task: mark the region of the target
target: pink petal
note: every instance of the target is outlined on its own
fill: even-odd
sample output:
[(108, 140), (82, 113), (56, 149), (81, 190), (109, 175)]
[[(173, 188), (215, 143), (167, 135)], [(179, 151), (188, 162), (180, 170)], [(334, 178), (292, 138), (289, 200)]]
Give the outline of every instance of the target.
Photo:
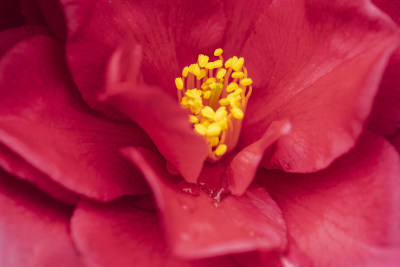
[(272, 2), (256, 25), (256, 31), (249, 39), (244, 49), (246, 64), (255, 83), (255, 87), (249, 103), (243, 128), (243, 139), (250, 143), (260, 137), (272, 121), (277, 120), (289, 119), (293, 125), (291, 133), (280, 140), (273, 156), (265, 162), (264, 166), (292, 172), (308, 172), (318, 170), (327, 166), (336, 158), (350, 149), (363, 128), (364, 122), (370, 112), (372, 103), (389, 56), (398, 44), (397, 31), (396, 26), (367, 0), (349, 1), (340, 0), (332, 1), (300, 1), (285, 0)]
[(101, 118), (88, 109), (79, 98), (70, 80), (63, 59), (63, 50), (61, 45), (45, 36), (33, 37), (14, 46), (2, 59), (0, 63), (0, 126), (0, 141), (14, 153), (22, 158), (35, 169), (49, 176), (57, 183), (76, 193), (100, 200), (109, 200), (125, 194), (145, 193), (147, 189), (141, 174), (118, 153), (119, 148), (128, 145), (140, 144), (147, 146), (150, 142), (138, 127), (132, 125), (113, 123)]
[(373, 107), (368, 126), (369, 129), (382, 136), (390, 136), (396, 133), (400, 128), (400, 74), (400, 50), (398, 49), (392, 56), (386, 69), (381, 83), (380, 88)]
[(42, 13), (41, 12), (38, 0), (17, 0), (18, 3), (19, 1), (19, 9), (23, 17), (25, 24), (32, 25), (44, 25), (45, 21)]
[(23, 26), (17, 27), (5, 30), (1, 32), (0, 33), (0, 59), (3, 54), (4, 54), (16, 44), (21, 41), (35, 35), (49, 35), (49, 33), (46, 27), (41, 25), (25, 25)]
[(143, 62), (141, 69), (147, 83), (159, 86), (171, 94), (175, 95), (174, 79), (186, 64), (197, 59), (197, 54), (202, 51), (207, 51), (215, 47), (222, 39), (225, 26), (225, 18), (222, 14), (222, 6), (221, 1), (209, 0), (200, 2), (179, 0), (170, 1), (142, 2), (114, 0), (110, 1), (84, 0), (61, 0), (68, 23), (67, 59), (75, 81), (78, 85), (83, 97), (91, 106), (112, 114), (112, 110), (107, 109), (97, 102), (97, 95), (103, 90), (105, 83), (105, 67), (115, 49), (122, 44), (131, 39), (137, 40), (141, 46), (145, 48)]
[(138, 203), (141, 199), (125, 198), (112, 203), (102, 204), (87, 202), (80, 203), (77, 208), (72, 219), (72, 235), (78, 249), (86, 259), (89, 266), (103, 267), (150, 266), (202, 266), (207, 267), (216, 266), (236, 266), (232, 259), (226, 258), (187, 262), (174, 257), (171, 252), (164, 239), (162, 230), (160, 226), (158, 217), (156, 212), (142, 208)]
[(396, 148), (399, 153), (400, 153), (400, 132), (396, 133), (390, 140), (390, 141), (395, 148)]
[(37, 0), (38, 2), (45, 21), (48, 26), (53, 34), (53, 35), (57, 37), (57, 39), (64, 40), (67, 38), (67, 32), (66, 25), (65, 16), (62, 9), (61, 4), (59, 1)]
[[(393, 54), (389, 62), (381, 82), (380, 89), (376, 98), (373, 108), (369, 123), (368, 128), (377, 133), (384, 136), (391, 136), (400, 130), (400, 85), (400, 47)], [(374, 0), (373, 2), (394, 20), (399, 27), (400, 25), (400, 1), (392, 0)]]
[(233, 182), (230, 187), (231, 194), (240, 195), (244, 194), (246, 190), (253, 180), (265, 151), (268, 148), (285, 135), (289, 134), (291, 129), (291, 125), (287, 120), (282, 122), (273, 122), (261, 139), (250, 145), (239, 152), (233, 159), (230, 164), (228, 171), (228, 176)]
[(128, 117), (139, 124), (151, 138), (159, 150), (163, 155), (182, 175), (189, 182), (195, 183), (201, 170), (207, 155), (208, 148), (203, 138), (194, 132), (189, 122), (187, 112), (180, 107), (175, 99), (173, 99), (165, 92), (161, 88), (148, 86), (139, 80), (138, 74), (142, 58), (142, 51), (141, 46), (132, 46), (134, 49), (127, 47), (119, 49), (112, 55), (107, 74), (107, 90), (101, 95), (101, 99), (106, 101), (106, 104), (121, 112)]
[(259, 178), (274, 197), (283, 211), (288, 228), (290, 246), (288, 258), (294, 265), (300, 264), (297, 260), (307, 261), (311, 260), (314, 266), (396, 266), (400, 259), (400, 163), (398, 153), (382, 138), (371, 134), (367, 134), (361, 138), (360, 142), (354, 150), (336, 161), (326, 170), (312, 174), (287, 174), (277, 171), (264, 171)]
[(373, 3), (388, 15), (392, 18), (397, 25), (400, 25), (400, 18), (399, 14), (400, 10), (400, 2), (397, 0), (372, 0)]
[(206, 162), (203, 167), (198, 180), (199, 185), (215, 199), (220, 200), (225, 194), (230, 193), (236, 195), (240, 195), (244, 194), (246, 190), (252, 182), (264, 154), (264, 152), (273, 149), (273, 145), (283, 136), (289, 133), (291, 126), (288, 121), (282, 121), (280, 122), (273, 122), (263, 136), (257, 141), (239, 151), (237, 154), (233, 154), (223, 158), (215, 164), (213, 164)]
[(224, 56), (230, 56), (228, 57), (236, 56), (240, 55), (242, 49), (248, 37), (253, 33), (255, 25), (258, 20), (265, 9), (272, 1), (270, 0), (250, 0), (244, 1), (226, 0), (225, 2), (224, 13), (228, 19), (227, 24), (227, 28), (224, 37), (224, 43), (223, 47), (224, 51)]
[(48, 267), (58, 266), (60, 267), (83, 266), (79, 257), (69, 237), (69, 218), (72, 212), (69, 207), (55, 201), (48, 197), (43, 195), (38, 191), (30, 186), (16, 180), (6, 174), (0, 170), (0, 265), (3, 267), (37, 267), (35, 266)]
[(155, 154), (145, 149), (126, 148), (123, 153), (132, 160), (141, 170), (152, 188), (164, 222), (167, 237), (175, 255), (183, 258), (192, 259), (210, 257), (235, 253), (252, 251), (260, 249), (267, 250), (282, 250), (285, 246), (286, 241), (285, 234), (285, 226), (279, 208), (264, 190), (258, 187), (250, 188), (242, 197), (228, 196), (221, 201), (216, 201), (203, 192), (199, 190), (197, 186), (184, 183), (177, 176), (173, 176), (164, 169), (165, 163), (163, 159)]
[(54, 182), (46, 175), (32, 166), (19, 156), (6, 147), (0, 144), (0, 166), (9, 173), (11, 173), (21, 179), (29, 182), (33, 184), (38, 188), (45, 192), (52, 197), (56, 199), (71, 205), (76, 204), (80, 197), (77, 195), (67, 190), (55, 182)]

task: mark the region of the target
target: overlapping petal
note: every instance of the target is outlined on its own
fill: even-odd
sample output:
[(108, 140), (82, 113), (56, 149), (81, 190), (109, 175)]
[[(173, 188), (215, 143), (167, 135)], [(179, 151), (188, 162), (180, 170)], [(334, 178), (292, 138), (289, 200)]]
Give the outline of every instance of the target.
[[(380, 89), (376, 98), (368, 126), (369, 129), (381, 135), (388, 137), (393, 135), (400, 130), (400, 74), (400, 48), (398, 48), (391, 57), (381, 82)], [(400, 26), (400, 1), (396, 0), (374, 0), (373, 2), (396, 22), (397, 26)]]
[(3, 267), (10, 267), (21, 266), (32, 267), (36, 266), (47, 267), (59, 266), (62, 267), (77, 267), (84, 266), (78, 254), (73, 245), (69, 235), (69, 218), (72, 212), (71, 208), (52, 199), (44, 195), (34, 188), (14, 179), (0, 170), (0, 265)]
[(390, 141), (400, 154), (400, 132), (397, 133), (393, 136), (390, 138)]
[(286, 121), (277, 121), (272, 123), (263, 136), (257, 141), (237, 152), (222, 159), (216, 164), (206, 162), (203, 167), (198, 180), (199, 185), (213, 197), (217, 199), (222, 199), (225, 194), (231, 193), (235, 195), (241, 195), (245, 193), (247, 189), (251, 184), (258, 169), (261, 161), (265, 153), (269, 154), (272, 152), (276, 143), (282, 136), (286, 135), (290, 132), (291, 126), (290, 122)]
[(21, 41), (35, 35), (49, 35), (49, 33), (46, 27), (41, 25), (23, 25), (25, 26), (16, 27), (2, 31), (0, 33), (0, 59), (3, 54), (4, 54), (16, 44)]
[(114, 202), (106, 204), (99, 204), (85, 201), (80, 203), (74, 214), (72, 221), (72, 234), (77, 247), (89, 264), (89, 266), (108, 267), (143, 266), (196, 266), (200, 267), (223, 266), (237, 266), (232, 259), (226, 258), (196, 261), (189, 261), (181, 260), (175, 257), (170, 250), (165, 241), (161, 226), (156, 212), (152, 210), (148, 210), (139, 205), (140, 199), (125, 198)]
[(400, 194), (399, 190), (400, 182), (400, 163), (398, 154), (389, 143), (382, 138), (372, 134), (368, 134), (363, 136), (355, 149), (336, 161), (326, 170), (312, 174), (289, 174), (278, 171), (262, 171), (258, 180), (263, 182), (268, 190), (282, 209), (289, 233), (289, 250), (288, 261), (303, 266), (308, 266), (307, 262), (317, 266), (396, 266), (400, 259)]
[(260, 249), (269, 250), (282, 250), (286, 245), (285, 230), (285, 225), (282, 219), (280, 210), (264, 189), (255, 187), (248, 189), (246, 193), (240, 197), (229, 195), (221, 201), (212, 199), (195, 185), (191, 185), (181, 181), (180, 177), (169, 174), (164, 167), (165, 163), (161, 157), (146, 149), (126, 148), (123, 153), (134, 162), (142, 171), (153, 191), (162, 216), (168, 240), (174, 253), (182, 258), (193, 259), (224, 255), (232, 253), (251, 251)]
[(2, 144), (0, 144), (0, 166), (9, 173), (14, 174), (16, 179), (17, 178), (28, 181), (52, 197), (65, 203), (72, 205), (76, 204), (80, 197), (80, 196), (68, 190), (64, 187), (55, 182), (47, 175), (35, 168), (21, 157)]
[(189, 122), (187, 112), (182, 109), (177, 103), (175, 99), (171, 98), (165, 91), (158, 87), (146, 85), (140, 78), (139, 72), (142, 61), (142, 47), (132, 44), (127, 47), (118, 49), (111, 58), (107, 74), (107, 90), (100, 96), (106, 105), (111, 106), (127, 117), (138, 123), (151, 138), (161, 153), (181, 174), (188, 182), (195, 183), (202, 168), (204, 162), (207, 156), (207, 146), (203, 138), (194, 132)]
[(62, 40), (66, 40), (67, 36), (67, 33), (65, 17), (63, 10), (59, 1), (37, 0), (46, 25), (49, 27), (53, 35), (58, 39)]
[[(350, 149), (363, 128), (364, 122), (368, 115), (388, 58), (398, 44), (397, 30), (394, 24), (367, 0), (351, 1), (300, 1), (284, 0), (274, 2), (268, 6), (256, 26), (255, 32), (249, 39), (243, 51), (249, 71), (252, 75), (255, 82), (254, 91), (249, 102), (243, 129), (244, 139), (248, 142), (258, 139), (273, 120), (288, 119), (293, 123), (291, 133), (279, 141), (275, 155), (263, 165), (269, 168), (278, 168), (292, 172), (309, 172), (324, 168), (336, 158)], [(286, 19), (289, 13), (291, 19)]]
[(0, 31), (10, 28), (20, 26), (24, 24), (23, 18), (21, 13), (19, 9), (19, 6), (17, 1), (1, 0), (0, 3)]
[(400, 130), (400, 74), (400, 49), (398, 49), (392, 56), (383, 76), (379, 91), (374, 104), (368, 126), (369, 129), (383, 136), (390, 137), (398, 131)]
[(67, 59), (75, 81), (84, 98), (91, 106), (111, 114), (114, 113), (97, 102), (97, 95), (104, 90), (106, 66), (113, 52), (119, 45), (127, 40), (134, 39), (145, 48), (143, 62), (141, 68), (147, 83), (159, 86), (172, 95), (176, 95), (172, 78), (179, 74), (183, 65), (191, 62), (197, 58), (195, 53), (213, 49), (222, 39), (225, 26), (225, 18), (222, 14), (222, 5), (220, 1), (202, 1), (200, 5), (198, 1), (123, 1), (119, 0), (105, 1), (61, 0), (68, 23)]
[(0, 65), (0, 102), (0, 138), (3, 145), (22, 158), (34, 168), (47, 175), (57, 183), (79, 194), (101, 200), (109, 200), (125, 194), (145, 193), (147, 187), (143, 181), (140, 173), (132, 165), (119, 155), (118, 148), (131, 144), (152, 145), (147, 137), (137, 126), (110, 122), (101, 118), (88, 109), (80, 99), (70, 79), (63, 57), (63, 51), (62, 46), (48, 37), (42, 36), (35, 36), (16, 45), (2, 58)]

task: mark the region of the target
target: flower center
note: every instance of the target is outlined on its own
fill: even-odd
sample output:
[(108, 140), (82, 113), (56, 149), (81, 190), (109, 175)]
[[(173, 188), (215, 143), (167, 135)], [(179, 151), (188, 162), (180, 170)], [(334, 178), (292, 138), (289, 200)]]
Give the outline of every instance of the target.
[(185, 67), (182, 72), (182, 76), (175, 79), (177, 90), (178, 99), (182, 107), (190, 111), (189, 119), (193, 126), (194, 130), (200, 135), (204, 137), (209, 145), (208, 160), (212, 162), (216, 162), (225, 154), (233, 150), (237, 143), (240, 133), (242, 122), (245, 112), (247, 103), (252, 91), (252, 79), (247, 77), (247, 70), (244, 66), (244, 57), (231, 57), (225, 63), (222, 56), (223, 50), (219, 48), (215, 50), (214, 55), (220, 59), (214, 61), (210, 61), (208, 56), (200, 54), (198, 57), (198, 62)]

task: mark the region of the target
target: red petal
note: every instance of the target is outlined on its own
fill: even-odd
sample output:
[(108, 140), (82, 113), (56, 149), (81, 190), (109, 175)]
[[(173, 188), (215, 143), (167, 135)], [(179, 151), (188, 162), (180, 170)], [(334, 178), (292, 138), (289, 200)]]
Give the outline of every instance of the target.
[(42, 13), (41, 12), (38, 0), (17, 0), (18, 3), (19, 1), (19, 8), (24, 20), (25, 24), (32, 25), (44, 25), (45, 21)]
[(56, 199), (64, 202), (68, 204), (76, 204), (79, 198), (79, 196), (65, 189), (65, 188), (54, 182), (48, 176), (36, 169), (19, 156), (11, 151), (6, 147), (0, 144), (0, 166), (6, 171), (15, 175), (19, 178), (26, 181), (30, 182), (40, 189), (48, 194), (52, 197)]
[(136, 85), (128, 83), (113, 86), (113, 92), (107, 92), (105, 97), (108, 104), (114, 107), (139, 124), (151, 138), (163, 156), (171, 163), (172, 163), (185, 179), (189, 182), (195, 183), (201, 170), (208, 151), (207, 145), (201, 136), (194, 132), (188, 120), (188, 115), (177, 103), (177, 102), (159, 88), (142, 85)]
[(0, 141), (16, 154), (20, 156), (33, 167), (52, 178), (56, 182), (73, 191), (91, 198), (102, 200), (109, 200), (125, 194), (143, 193), (147, 190), (140, 173), (117, 153), (120, 147), (132, 144), (146, 144), (150, 142), (138, 127), (110, 122), (100, 118), (86, 107), (74, 90), (63, 61), (63, 49), (59, 44), (47, 37), (37, 36), (18, 44), (3, 57), (0, 66), (0, 102)]
[[(368, 127), (369, 128), (380, 135), (387, 136), (391, 136), (400, 130), (400, 85), (400, 49), (398, 48), (392, 56), (387, 67), (381, 82), (380, 89), (376, 98)], [(373, 2), (393, 19), (399, 27), (400, 25), (400, 1), (392, 0), (374, 0)]]
[(400, 18), (399, 14), (400, 10), (400, 2), (397, 0), (373, 0), (371, 1), (388, 15), (392, 18), (397, 25), (400, 25)]
[(396, 148), (399, 153), (400, 153), (400, 132), (399, 132), (393, 136), (390, 140), (390, 141), (395, 148)]
[(400, 163), (398, 154), (385, 140), (377, 136), (369, 134), (362, 137), (355, 150), (339, 159), (326, 170), (312, 174), (287, 174), (276, 171), (264, 171), (260, 178), (283, 210), (291, 241), (290, 241), (289, 261), (308, 258), (317, 266), (396, 266), (395, 262), (400, 259)]
[(222, 198), (226, 194), (230, 192), (235, 195), (242, 195), (246, 190), (253, 180), (262, 158), (266, 150), (273, 149), (272, 145), (284, 135), (289, 133), (291, 125), (287, 120), (282, 122), (273, 122), (263, 136), (259, 140), (244, 148), (236, 154), (230, 155), (213, 164), (206, 162), (204, 165), (198, 180), (199, 185), (213, 197), (218, 200)]
[(80, 203), (74, 214), (72, 221), (72, 234), (78, 249), (89, 262), (90, 266), (107, 267), (146, 266), (200, 266), (204, 267), (219, 266), (235, 266), (231, 259), (226, 258), (187, 262), (174, 257), (165, 242), (157, 214), (153, 211), (149, 211), (145, 209), (137, 207), (137, 199), (125, 198), (112, 203), (104, 204), (85, 202)]
[(224, 51), (224, 57), (228, 56), (229, 57), (236, 56), (240, 55), (242, 49), (247, 39), (251, 35), (254, 30), (254, 26), (267, 6), (273, 1), (269, 0), (249, 0), (245, 1), (225, 0), (225, 4), (224, 13), (228, 19), (227, 23), (227, 27), (224, 38), (224, 43), (223, 47)]
[(69, 35), (67, 46), (67, 59), (75, 80), (85, 100), (92, 106), (105, 110), (97, 101), (97, 95), (103, 90), (105, 83), (105, 68), (112, 54), (117, 47), (131, 38), (136, 39), (141, 46), (145, 48), (142, 69), (143, 74), (147, 83), (156, 85), (161, 87), (172, 95), (175, 95), (174, 79), (186, 64), (197, 59), (197, 53), (212, 49), (222, 40), (225, 23), (225, 18), (222, 14), (222, 5), (219, 0), (196, 1), (167, 1), (145, 2), (114, 0), (110, 1), (84, 0), (61, 0), (67, 18)]
[(38, 0), (40, 8), (47, 25), (48, 25), (52, 32), (58, 39), (65, 40), (67, 37), (65, 17), (61, 5), (58, 1)]
[(19, 9), (19, 5), (18, 1), (2, 0), (0, 0), (0, 31), (10, 28), (18, 26), (25, 24), (24, 23), (22, 15)]
[(261, 139), (250, 145), (239, 152), (232, 160), (229, 167), (228, 174), (229, 180), (233, 181), (229, 188), (232, 193), (236, 195), (242, 195), (253, 180), (265, 151), (269, 147), (285, 135), (289, 134), (292, 125), (287, 121), (281, 122), (273, 122)]
[(221, 201), (216, 201), (195, 186), (180, 182), (177, 176), (170, 175), (164, 168), (165, 164), (162, 158), (147, 150), (143, 149), (127, 148), (123, 153), (128, 157), (140, 168), (152, 188), (163, 218), (167, 236), (174, 253), (181, 257), (191, 259), (209, 257), (234, 253), (251, 251), (259, 249), (270, 250), (280, 250), (284, 248), (286, 242), (285, 235), (285, 226), (279, 208), (264, 190), (260, 188), (251, 188), (242, 197), (228, 196)]
[(392, 55), (381, 82), (380, 89), (376, 98), (368, 126), (369, 129), (382, 136), (391, 136), (400, 130), (400, 81), (400, 48)]
[[(273, 2), (266, 10), (256, 27), (255, 33), (247, 42), (244, 52), (249, 72), (256, 84), (249, 103), (243, 128), (243, 139), (250, 142), (259, 138), (273, 120), (289, 119), (293, 126), (290, 134), (279, 141), (275, 154), (265, 165), (270, 168), (278, 168), (292, 172), (310, 172), (326, 167), (336, 158), (350, 149), (363, 128), (364, 122), (368, 115), (388, 58), (398, 43), (397, 30), (391, 21), (383, 15), (367, 0), (349, 1), (342, 0), (330, 1), (309, 0), (305, 1), (284, 0)], [(291, 19), (287, 19), (289, 13)]]
[(70, 208), (43, 195), (35, 189), (6, 175), (3, 171), (0, 171), (0, 265), (3, 267), (33, 267), (37, 266), (46, 267), (60, 266), (59, 267), (83, 266), (78, 255), (73, 246), (68, 233), (69, 229), (69, 218), (71, 214)]
[(6, 30), (0, 32), (0, 59), (3, 54), (4, 54), (16, 44), (19, 42), (32, 36), (41, 34), (44, 35), (49, 35), (48, 31), (46, 27), (41, 25), (25, 25), (23, 26), (22, 26)]

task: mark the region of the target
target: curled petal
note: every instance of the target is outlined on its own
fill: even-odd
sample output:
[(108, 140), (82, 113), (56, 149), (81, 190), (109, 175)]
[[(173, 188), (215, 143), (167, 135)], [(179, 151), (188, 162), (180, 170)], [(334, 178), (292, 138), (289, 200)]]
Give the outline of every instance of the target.
[[(336, 158), (349, 150), (363, 129), (365, 121), (369, 114), (384, 70), (391, 54), (398, 44), (397, 28), (392, 21), (367, 0), (347, 1), (342, 0), (328, 1), (305, 0), (299, 1), (285, 0), (272, 2), (266, 9), (256, 25), (256, 30), (247, 42), (243, 50), (249, 72), (255, 81), (252, 96), (249, 101), (243, 128), (243, 140), (250, 143), (261, 136), (273, 120), (289, 119), (292, 123), (292, 132), (280, 140), (272, 157), (264, 160), (263, 167), (276, 168), (291, 172), (310, 172), (325, 168)], [(287, 19), (287, 14), (291, 14), (291, 19)]]
[(49, 267), (53, 266), (68, 267), (74, 266), (79, 267), (84, 266), (78, 254), (73, 245), (69, 235), (69, 221), (72, 211), (70, 207), (60, 203), (44, 195), (36, 189), (23, 183), (11, 177), (0, 170), (0, 265), (3, 267), (17, 267), (21, 266), (31, 267), (40, 266)]
[(151, 140), (135, 125), (111, 122), (102, 118), (95, 114), (84, 104), (70, 79), (64, 60), (63, 47), (57, 42), (46, 36), (35, 36), (19, 43), (3, 56), (0, 65), (0, 142), (34, 168), (64, 187), (78, 194), (103, 201), (112, 199), (125, 194), (142, 194), (146, 192), (147, 188), (140, 173), (119, 154), (119, 148), (129, 145), (140, 145), (152, 147)]
[(165, 241), (157, 214), (155, 211), (144, 208), (141, 198), (124, 198), (110, 203), (102, 204), (85, 201), (80, 202), (72, 218), (72, 235), (79, 251), (91, 266), (106, 267), (149, 266), (158, 266), (183, 267), (196, 266), (201, 267), (224, 266), (236, 266), (232, 259), (227, 258), (193, 261), (188, 262), (175, 257), (171, 252)]
[(168, 240), (174, 253), (180, 257), (188, 259), (195, 259), (258, 250), (282, 250), (286, 245), (285, 232), (285, 223), (281, 218), (280, 209), (263, 189), (255, 187), (251, 188), (240, 197), (234, 196), (227, 196), (221, 201), (214, 200), (195, 185), (184, 183), (176, 176), (172, 176), (165, 169), (165, 161), (157, 155), (145, 149), (127, 148), (122, 152), (137, 165), (142, 171), (152, 189), (161, 212)]
[(86, 0), (60, 0), (68, 23), (67, 56), (67, 60), (74, 78), (84, 99), (90, 106), (102, 111), (111, 117), (116, 115), (99, 101), (96, 96), (103, 91), (106, 83), (106, 66), (115, 50), (128, 39), (134, 39), (145, 49), (141, 70), (147, 83), (161, 87), (171, 95), (175, 95), (175, 88), (173, 84), (174, 77), (180, 74), (181, 66), (194, 60), (198, 51), (211, 50), (222, 40), (225, 27), (226, 20), (222, 13), (222, 0), (208, 0), (200, 2), (194, 0), (186, 1), (128, 1), (116, 0), (108, 1)]
[(111, 58), (108, 68), (107, 76), (108, 78), (106, 91), (99, 97), (107, 105), (118, 111), (141, 126), (151, 138), (161, 153), (179, 172), (188, 182), (195, 183), (201, 170), (203, 163), (207, 156), (207, 147), (205, 141), (197, 134), (193, 130), (189, 122), (187, 112), (182, 109), (175, 100), (160, 88), (146, 85), (140, 78), (139, 71), (143, 56), (141, 46), (132, 44), (116, 50)]
[(259, 174), (261, 179), (257, 181), (263, 183), (283, 210), (284, 217), (288, 227), (289, 240), (288, 261), (295, 265), (306, 266), (305, 262), (311, 262), (315, 266), (396, 266), (400, 259), (400, 195), (399, 191), (400, 181), (400, 164), (399, 155), (387, 141), (373, 134), (366, 134), (361, 139), (353, 151), (347, 154), (336, 161), (327, 169), (313, 174), (290, 174), (277, 171), (264, 171)]

